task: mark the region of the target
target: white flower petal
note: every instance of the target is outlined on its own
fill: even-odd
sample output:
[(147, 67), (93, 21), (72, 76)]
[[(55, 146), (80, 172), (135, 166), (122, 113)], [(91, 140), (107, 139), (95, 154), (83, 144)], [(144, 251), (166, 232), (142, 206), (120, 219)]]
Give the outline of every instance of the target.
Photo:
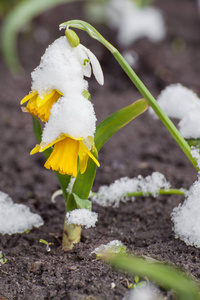
[(74, 48), (70, 48), (73, 49), (71, 50), (75, 52), (77, 56), (79, 61), (80, 61), (81, 65), (83, 65), (85, 60), (88, 60), (88, 56), (83, 47), (84, 46), (80, 44), (76, 47)]
[(83, 50), (84, 50), (88, 57), (92, 66), (93, 72), (94, 75), (97, 81), (100, 85), (103, 85), (104, 83), (104, 78), (102, 70), (99, 62), (95, 55), (87, 48), (82, 45), (81, 45)]
[(91, 63), (86, 63), (86, 65), (83, 65), (83, 72), (84, 76), (89, 77), (91, 77), (92, 71), (90, 64)]

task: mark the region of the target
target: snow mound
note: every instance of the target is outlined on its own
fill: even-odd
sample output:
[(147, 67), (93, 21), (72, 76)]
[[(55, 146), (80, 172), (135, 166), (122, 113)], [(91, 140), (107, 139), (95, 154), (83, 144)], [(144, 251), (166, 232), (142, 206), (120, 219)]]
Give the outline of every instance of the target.
[(140, 175), (136, 178), (131, 179), (127, 177), (124, 177), (117, 180), (109, 186), (104, 186), (100, 187), (97, 193), (92, 196), (92, 200), (93, 202), (105, 207), (110, 206), (119, 207), (120, 201), (125, 202), (128, 200), (134, 201), (135, 197), (127, 197), (126, 194), (129, 193), (137, 192), (141, 191), (145, 197), (150, 192), (155, 198), (158, 194), (160, 188), (166, 189), (170, 189), (170, 183), (166, 179), (164, 175), (158, 172), (155, 172), (150, 175), (144, 178)]
[[(185, 87), (179, 83), (175, 84), (172, 84), (166, 87), (160, 94), (157, 99), (157, 102), (162, 109), (167, 115), (168, 116), (173, 118), (182, 119), (189, 111), (198, 107), (200, 108), (200, 100), (196, 94), (191, 90), (186, 87)], [(156, 114), (154, 112), (152, 108), (150, 108), (149, 111), (153, 117), (158, 118)]]
[(5, 193), (0, 191), (0, 232), (2, 235), (7, 234), (11, 235), (15, 233), (22, 233), (33, 228), (34, 227), (38, 227), (42, 226), (44, 222), (43, 221), (41, 217), (37, 214), (31, 212), (29, 207), (26, 206), (22, 204), (15, 204), (8, 194)]
[(91, 227), (95, 227), (95, 225), (98, 220), (98, 214), (94, 212), (92, 212), (87, 209), (75, 209), (75, 210), (67, 212), (66, 215), (66, 220), (67, 224), (73, 224), (78, 225), (85, 226), (86, 230), (87, 229)]
[[(172, 220), (174, 224), (173, 228), (175, 233), (175, 237), (180, 239), (184, 241), (188, 245), (194, 246), (200, 249), (200, 200), (199, 202), (200, 196), (200, 172), (199, 172), (197, 181), (192, 185), (187, 194), (187, 196), (183, 204), (179, 204), (179, 206), (174, 209), (171, 215)], [(200, 161), (199, 150), (193, 148), (192, 153), (193, 157), (197, 158), (197, 163), (200, 168)]]

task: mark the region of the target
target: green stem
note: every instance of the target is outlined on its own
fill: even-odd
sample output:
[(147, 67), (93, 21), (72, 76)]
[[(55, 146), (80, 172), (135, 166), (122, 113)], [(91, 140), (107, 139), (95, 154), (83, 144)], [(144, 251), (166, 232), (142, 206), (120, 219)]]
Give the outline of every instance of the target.
[(191, 148), (180, 134), (177, 129), (168, 117), (163, 111), (157, 103), (155, 99), (143, 83), (136, 74), (123, 57), (115, 47), (111, 44), (92, 26), (88, 23), (80, 20), (70, 20), (72, 21), (65, 22), (60, 25), (60, 29), (67, 27), (67, 28), (72, 27), (80, 29), (85, 31), (93, 38), (97, 40), (101, 43), (111, 52), (122, 68), (137, 88), (152, 108), (163, 123), (182, 150), (196, 169), (198, 172), (199, 170), (197, 164), (196, 159), (192, 157), (191, 152)]
[(123, 69), (134, 84), (136, 87), (147, 101), (157, 115), (163, 123), (182, 150), (186, 155), (197, 171), (198, 169), (196, 159), (193, 158), (191, 154), (191, 149), (183, 137), (182, 137), (177, 129), (172, 122), (168, 117), (163, 111), (155, 99), (146, 87), (133, 70), (128, 64), (120, 53), (116, 50), (116, 51), (112, 53)]
[[(158, 195), (185, 195), (186, 191), (187, 190), (181, 189), (161, 189), (156, 193), (156, 197)], [(138, 192), (133, 192), (127, 193), (122, 195), (122, 197), (130, 197), (147, 196), (153, 196), (154, 198), (154, 194), (153, 193), (148, 191), (146, 192), (140, 191), (136, 191)], [(95, 195), (99, 194), (97, 193), (92, 193), (91, 198)]]
[(81, 236), (81, 226), (77, 226), (73, 224), (67, 224), (65, 219), (65, 221), (63, 231), (62, 248), (64, 251), (68, 251), (72, 249), (74, 245), (75, 244), (80, 242)]
[[(158, 195), (185, 195), (185, 190), (181, 189), (161, 189), (158, 191)], [(141, 191), (136, 192), (126, 193), (126, 194), (122, 196), (129, 197), (146, 196), (152, 196), (154, 195), (150, 192), (145, 192), (145, 193)]]

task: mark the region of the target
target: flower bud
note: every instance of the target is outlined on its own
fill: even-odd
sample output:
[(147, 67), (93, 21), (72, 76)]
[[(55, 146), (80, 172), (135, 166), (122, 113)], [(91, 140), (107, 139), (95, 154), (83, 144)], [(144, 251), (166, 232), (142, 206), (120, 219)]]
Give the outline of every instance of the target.
[(65, 36), (67, 37), (69, 44), (72, 48), (74, 48), (78, 46), (80, 42), (80, 40), (77, 34), (72, 30), (67, 28), (65, 31)]

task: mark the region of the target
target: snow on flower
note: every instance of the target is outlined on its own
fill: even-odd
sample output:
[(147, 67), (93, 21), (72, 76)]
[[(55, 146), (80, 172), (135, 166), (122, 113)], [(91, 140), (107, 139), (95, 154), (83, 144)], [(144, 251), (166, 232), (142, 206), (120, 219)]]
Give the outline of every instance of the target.
[(88, 158), (91, 157), (95, 163), (99, 166), (97, 159), (94, 156), (91, 151), (95, 148), (93, 139), (96, 126), (96, 118), (92, 103), (76, 92), (71, 92), (69, 95), (61, 97), (58, 102), (54, 104), (51, 111), (51, 115), (48, 122), (45, 125), (42, 137), (42, 142), (31, 151), (31, 155), (38, 152), (42, 152), (53, 145), (54, 145), (54, 149), (45, 164), (45, 167), (49, 169), (51, 168), (56, 171), (58, 171), (62, 174), (68, 174), (77, 177), (78, 167), (78, 158), (79, 160), (80, 173), (84, 173), (87, 166)]
[[(136, 178), (131, 179), (127, 177), (124, 177), (117, 180), (109, 186), (101, 186), (96, 194), (92, 195), (92, 201), (102, 206), (108, 206), (119, 207), (120, 201), (125, 202), (130, 199), (130, 197), (125, 196), (128, 193), (142, 191), (145, 196), (149, 191), (154, 197), (158, 195), (158, 192), (160, 188), (166, 189), (170, 189), (170, 183), (166, 179), (163, 174), (158, 172), (154, 172), (150, 177), (150, 175), (144, 178), (140, 175)], [(136, 199), (132, 196), (130, 201), (134, 201)]]
[(133, 42), (138, 39), (142, 37), (146, 37), (153, 41), (153, 42), (157, 42), (161, 40), (165, 37), (166, 33), (165, 25), (161, 11), (157, 9), (152, 7), (138, 8), (134, 2), (130, 0), (110, 0), (106, 5), (106, 9), (107, 21), (110, 25), (118, 30), (118, 39), (121, 44), (125, 46), (129, 46)]
[(41, 59), (40, 65), (31, 73), (32, 81), (32, 85), (31, 92), (27, 96), (22, 99), (21, 104), (23, 104), (28, 101), (28, 103), (25, 110), (29, 112), (34, 115), (37, 115), (43, 121), (47, 121), (50, 115), (50, 111), (52, 106), (62, 95), (67, 94), (73, 89), (81, 93), (86, 90), (88, 86), (87, 82), (83, 79), (83, 75), (84, 76), (82, 67), (77, 56), (73, 51), (68, 42), (66, 37), (61, 37), (54, 41), (46, 50), (44, 54)]
[[(194, 246), (200, 249), (200, 200), (199, 202), (200, 196), (200, 173), (199, 171), (197, 181), (192, 185), (187, 194), (187, 196), (183, 204), (179, 204), (179, 206), (174, 209), (171, 215), (172, 220), (174, 224), (173, 228), (175, 233), (175, 237), (180, 239), (184, 241), (188, 245)], [(193, 157), (197, 159), (198, 166), (200, 169), (200, 162), (199, 149), (193, 149), (191, 153)]]
[(32, 213), (28, 207), (22, 204), (17, 204), (12, 202), (14, 201), (9, 197), (9, 195), (5, 193), (0, 191), (0, 234), (9, 234), (9, 235), (17, 233), (22, 233), (33, 228), (33, 227), (37, 227), (37, 228), (43, 225), (43, 221), (42, 219), (38, 214)]
[(98, 220), (98, 214), (94, 212), (92, 212), (87, 209), (75, 209), (75, 210), (67, 212), (66, 215), (66, 220), (67, 224), (71, 224), (85, 226), (86, 230), (87, 229), (91, 227), (95, 227), (95, 225)]
[(88, 89), (88, 84), (86, 80), (84, 80), (84, 76), (91, 77), (91, 63), (93, 70), (93, 72), (97, 80), (100, 84), (104, 83), (103, 73), (100, 65), (95, 55), (87, 48), (80, 44), (77, 47), (73, 48), (69, 45), (67, 38), (63, 36), (54, 41), (46, 50), (38, 67), (31, 73), (32, 81), (32, 87), (30, 93), (22, 99), (21, 104), (28, 102), (27, 107), (22, 109), (29, 112), (34, 115), (36, 115), (44, 122), (48, 121), (50, 115), (50, 111), (54, 103), (56, 103), (59, 98), (64, 95), (68, 95), (73, 90), (81, 94)]

